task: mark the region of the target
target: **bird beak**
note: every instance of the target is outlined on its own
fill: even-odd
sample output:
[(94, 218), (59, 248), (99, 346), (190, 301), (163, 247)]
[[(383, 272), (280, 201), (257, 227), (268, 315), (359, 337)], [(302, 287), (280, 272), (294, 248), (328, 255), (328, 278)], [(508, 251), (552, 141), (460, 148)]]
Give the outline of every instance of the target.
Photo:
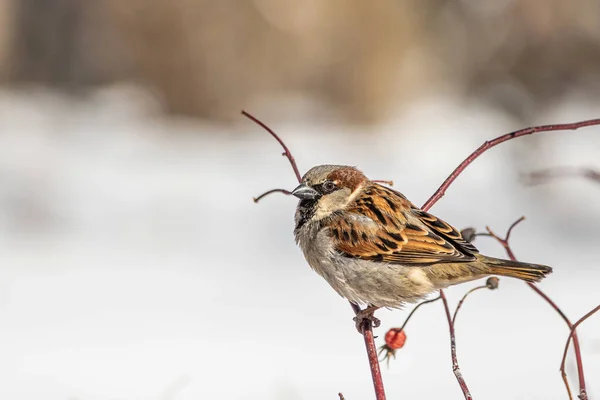
[(314, 189), (304, 184), (301, 184), (292, 191), (291, 194), (302, 200), (313, 200), (317, 198), (321, 194)]

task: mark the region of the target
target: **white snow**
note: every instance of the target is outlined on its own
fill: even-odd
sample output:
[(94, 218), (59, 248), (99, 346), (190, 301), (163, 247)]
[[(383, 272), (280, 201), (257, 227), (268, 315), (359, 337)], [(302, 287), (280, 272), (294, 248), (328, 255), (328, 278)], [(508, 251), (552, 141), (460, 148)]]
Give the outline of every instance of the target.
[[(348, 400), (374, 398), (362, 339), (354, 330), (350, 306), (307, 266), (292, 239), (294, 199), (276, 194), (255, 205), (251, 197), (273, 187), (294, 188), (295, 179), (275, 140), (243, 117), (234, 129), (192, 120), (160, 118), (145, 96), (115, 90), (82, 99), (71, 99), (49, 92), (0, 92), (0, 374), (0, 399), (163, 400), (206, 399), (335, 399), (340, 390)], [(600, 166), (600, 127), (573, 132), (546, 133), (506, 143), (484, 155), (461, 176), (432, 211), (457, 227), (490, 225), (500, 234), (521, 214), (528, 219), (513, 232), (512, 245), (519, 259), (553, 265), (555, 272), (541, 286), (574, 321), (600, 302), (600, 185), (577, 179), (531, 188), (520, 185), (517, 172), (558, 165)], [(287, 141), (303, 171), (318, 163), (345, 163), (358, 166), (374, 179), (389, 179), (416, 204), (422, 204), (458, 163), (485, 140), (519, 128), (514, 121), (484, 106), (448, 98), (428, 98), (398, 112), (396, 119), (369, 129), (303, 119), (269, 122), (273, 116), (259, 115)], [(558, 369), (568, 331), (560, 317), (523, 283), (502, 278), (499, 291), (478, 291), (465, 303), (457, 322), (458, 357), (465, 378), (475, 399), (566, 399), (566, 394)], [(451, 370), (447, 325), (440, 302), (422, 307), (408, 326), (406, 345), (383, 374), (389, 398), (463, 398)], [(600, 395), (600, 318), (597, 314), (579, 329), (590, 397)], [(533, 122), (543, 124), (600, 117), (598, 105), (572, 98)], [(381, 311), (378, 345), (388, 327), (401, 325), (406, 311)], [(501, 247), (489, 239), (479, 238), (475, 244), (486, 254), (504, 256)], [(452, 307), (477, 282), (447, 290)], [(573, 389), (578, 388), (572, 353), (567, 366)]]

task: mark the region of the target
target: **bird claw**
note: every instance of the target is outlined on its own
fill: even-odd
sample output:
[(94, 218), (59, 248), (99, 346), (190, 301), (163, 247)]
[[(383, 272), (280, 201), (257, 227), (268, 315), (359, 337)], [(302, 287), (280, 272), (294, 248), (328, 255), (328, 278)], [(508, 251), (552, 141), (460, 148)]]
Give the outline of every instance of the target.
[(365, 322), (370, 321), (375, 328), (380, 326), (381, 322), (379, 319), (374, 316), (374, 310), (367, 308), (367, 309), (359, 311), (353, 319), (355, 323), (356, 329), (361, 335), (365, 326)]

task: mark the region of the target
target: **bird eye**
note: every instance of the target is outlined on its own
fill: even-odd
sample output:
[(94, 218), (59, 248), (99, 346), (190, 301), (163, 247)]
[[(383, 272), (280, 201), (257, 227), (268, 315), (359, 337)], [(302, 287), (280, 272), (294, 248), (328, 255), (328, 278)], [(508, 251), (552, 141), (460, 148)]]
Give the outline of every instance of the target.
[(337, 187), (335, 183), (332, 181), (325, 181), (322, 185), (322, 189), (324, 193), (330, 193), (334, 191)]

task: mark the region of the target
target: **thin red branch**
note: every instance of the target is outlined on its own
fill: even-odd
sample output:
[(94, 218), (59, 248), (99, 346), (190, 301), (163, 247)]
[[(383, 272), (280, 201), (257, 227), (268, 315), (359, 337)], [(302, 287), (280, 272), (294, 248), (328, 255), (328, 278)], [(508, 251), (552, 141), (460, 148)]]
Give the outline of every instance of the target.
[[(506, 141), (519, 137), (536, 133), (561, 130), (575, 130), (580, 128), (589, 126), (600, 125), (600, 118), (572, 123), (538, 126), (523, 129), (500, 136), (490, 141), (485, 142), (465, 159), (459, 164), (421, 208), (426, 212), (438, 201), (444, 196), (447, 189), (470, 164), (489, 149)], [(580, 388), (580, 392), (585, 394), (585, 382), (578, 339), (575, 331), (573, 334), (573, 341), (578, 363), (578, 367)], [(571, 329), (572, 325), (568, 319), (556, 304), (538, 288), (529, 282), (528, 285), (545, 299), (563, 318)], [(449, 311), (446, 300), (444, 303), (445, 311), (449, 316)], [(508, 246), (507, 251), (511, 257), (515, 257)]]
[(422, 305), (434, 302), (441, 299), (441, 293), (438, 297), (424, 301), (418, 304), (410, 313), (403, 324), (400, 328), (392, 328), (399, 332), (403, 330), (413, 315)]
[[(427, 211), (444, 196), (447, 189), (470, 164), (489, 149), (506, 141), (519, 137), (536, 133), (542, 132), (562, 130), (575, 130), (580, 128), (589, 126), (600, 125), (600, 118), (572, 123), (538, 126), (523, 129), (500, 136), (490, 141), (485, 142), (458, 165), (455, 169), (444, 181), (434, 193), (424, 204), (421, 208), (425, 211)], [(581, 362), (581, 355), (577, 335), (575, 331), (573, 334), (573, 341), (576, 354), (578, 357), (578, 367), (580, 387), (580, 392), (585, 393), (585, 383), (582, 365), (579, 369)], [(568, 325), (572, 327), (571, 323), (554, 302), (539, 289), (535, 285), (528, 283), (529, 286), (546, 300), (563, 318)], [(443, 301), (446, 314), (450, 315), (449, 309), (446, 301)], [(507, 251), (511, 257), (515, 257), (508, 246)], [(451, 336), (451, 342), (456, 341)]]
[[(376, 398), (376, 400), (385, 400), (386, 398), (384, 386), (379, 363), (376, 345), (375, 345), (371, 321), (367, 320), (363, 320), (363, 328), (362, 332), (369, 362)], [(360, 307), (355, 304), (351, 303), (350, 304), (356, 315), (361, 311)]]
[(451, 317), (446, 297), (443, 291), (444, 290), (440, 290), (440, 296), (443, 302), (445, 310), (449, 327), (451, 350), (452, 367), (455, 376), (463, 393), (466, 400), (473, 400), (465, 381), (460, 370), (457, 358), (456, 351), (456, 345), (454, 325)]
[(452, 323), (454, 326), (456, 319), (457, 315), (462, 305), (466, 299), (471, 293), (480, 289), (484, 289), (488, 287), (485, 285), (481, 285), (483, 286), (478, 286), (473, 288), (466, 292), (459, 302), (455, 310), (454, 314), (452, 318)]
[[(521, 216), (521, 217), (512, 223), (508, 229), (505, 237), (504, 240), (505, 241), (508, 243), (509, 240), (512, 232), (515, 227), (526, 219), (526, 217), (525, 216)], [(489, 229), (488, 227), (488, 231), (489, 233)]]
[[(560, 370), (563, 377), (566, 377), (565, 367), (566, 359), (570, 342), (572, 337), (574, 337), (576, 328), (582, 323), (594, 314), (600, 310), (600, 305), (596, 307), (574, 323), (572, 327), (566, 342), (562, 360), (561, 363)], [(587, 393), (582, 392), (579, 396), (580, 399), (583, 399), (587, 398)], [(570, 389), (566, 386), (570, 397)]]
[[(578, 377), (580, 386), (580, 395), (584, 393), (584, 397), (581, 397), (582, 400), (587, 399), (583, 366), (579, 341), (576, 331), (574, 331), (572, 335), (573, 340), (573, 344), (577, 362)], [(558, 313), (572, 331), (573, 325), (571, 322), (561, 309), (555, 304), (553, 300), (549, 297), (534, 284), (527, 282), (525, 283), (539, 295)], [(561, 372), (562, 378), (570, 399), (572, 400), (571, 390), (565, 373)], [(515, 260), (514, 255), (511, 257), (512, 252), (509, 247), (506, 252), (512, 260)]]
[(500, 136), (490, 141), (485, 142), (462, 162), (448, 177), (430, 198), (426, 202), (421, 209), (428, 211), (436, 202), (444, 196), (447, 189), (466, 168), (476, 159), (489, 149), (506, 141), (528, 135), (543, 132), (563, 130), (575, 130), (580, 128), (589, 126), (600, 125), (600, 119), (594, 119), (573, 123), (549, 125), (530, 127)]
[[(524, 282), (539, 295), (561, 316), (571, 331), (576, 359), (578, 374), (580, 391), (580, 399), (585, 400), (587, 399), (587, 395), (584, 372), (579, 340), (576, 332), (574, 326), (568, 318), (560, 308), (553, 300), (534, 284), (529, 282)], [(502, 238), (497, 235), (488, 227), (486, 227), (490, 236), (496, 239), (502, 246), (511, 260), (517, 261), (508, 241), (510, 229), (505, 238)], [(571, 398), (571, 392), (566, 375), (562, 370), (561, 372), (563, 380), (570, 398)], [(522, 217), (511, 225), (511, 230), (519, 222), (525, 218)]]
[(242, 109), (241, 114), (248, 118), (260, 126), (273, 136), (277, 140), (284, 150), (283, 156), (287, 157), (289, 161), (296, 176), (298, 182), (300, 183), (302, 179), (294, 158), (293, 156), (283, 141), (274, 131), (261, 121), (246, 111)]

